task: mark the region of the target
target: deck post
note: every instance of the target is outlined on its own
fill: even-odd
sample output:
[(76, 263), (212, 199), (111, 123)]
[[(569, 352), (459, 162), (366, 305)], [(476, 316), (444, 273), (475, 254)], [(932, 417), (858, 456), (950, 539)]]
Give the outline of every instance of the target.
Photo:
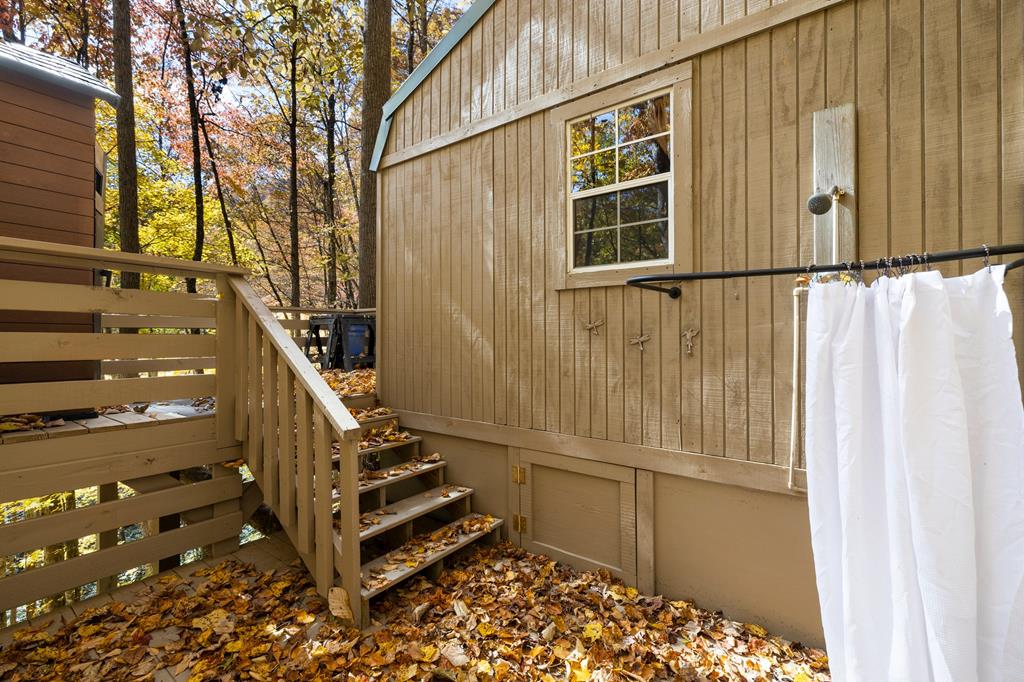
[(336, 557), (338, 563), (336, 567), (341, 577), (341, 584), (348, 594), (354, 621), (357, 626), (365, 625), (364, 618), (369, 614), (362, 614), (363, 604), (361, 597), (361, 564), (359, 526), (359, 495), (358, 491), (359, 457), (358, 451), (359, 429), (342, 434), (339, 466), (340, 470), (340, 555)]
[(218, 449), (233, 447), (238, 444), (235, 435), (235, 408), (238, 365), (236, 329), (235, 303), (236, 297), (226, 275), (218, 275), (217, 280), (218, 299), (216, 306), (217, 327), (216, 340), (216, 429)]

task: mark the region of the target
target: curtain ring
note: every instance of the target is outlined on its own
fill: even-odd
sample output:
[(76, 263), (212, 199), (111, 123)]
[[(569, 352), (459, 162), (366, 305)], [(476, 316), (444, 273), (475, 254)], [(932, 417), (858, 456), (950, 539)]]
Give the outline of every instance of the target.
[(860, 283), (864, 283), (865, 264), (865, 260), (860, 260), (859, 263), (860, 267), (859, 269), (858, 276)]
[(991, 273), (990, 254), (990, 250), (987, 244), (982, 244), (982, 248), (984, 249), (985, 253), (983, 263), (985, 268)]
[(923, 254), (922, 258), (925, 271), (930, 271), (930, 266), (928, 260), (928, 253), (926, 250)]

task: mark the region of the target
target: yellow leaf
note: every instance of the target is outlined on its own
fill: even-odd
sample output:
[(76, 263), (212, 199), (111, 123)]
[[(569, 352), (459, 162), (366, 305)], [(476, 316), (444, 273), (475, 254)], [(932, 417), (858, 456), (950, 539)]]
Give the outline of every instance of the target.
[(225, 650), (231, 653), (235, 653), (240, 651), (242, 647), (242, 642), (238, 640), (230, 642), (226, 645)]
[(496, 627), (489, 622), (482, 622), (477, 625), (477, 630), (481, 636), (486, 637), (493, 635), (496, 631)]
[(638, 590), (634, 587), (626, 587), (626, 593), (627, 597), (631, 600), (635, 600), (639, 594)]
[(85, 638), (90, 637), (100, 631), (103, 628), (99, 625), (92, 624), (94, 625), (86, 625), (80, 626), (77, 630), (77, 634), (81, 637)]
[(766, 629), (762, 626), (757, 624), (745, 624), (744, 627), (746, 630), (759, 637), (765, 637), (768, 633)]
[(793, 682), (812, 682), (812, 678), (806, 673), (800, 670), (793, 678)]
[(599, 622), (593, 621), (584, 626), (584, 637), (591, 640), (595, 640), (600, 639), (603, 631), (603, 627)]
[(477, 661), (477, 666), (476, 668), (477, 672), (484, 674), (492, 674), (493, 670), (489, 662), (483, 660)]
[(314, 622), (315, 616), (309, 613), (304, 611), (300, 611), (296, 616), (296, 621), (301, 624), (308, 624)]
[(439, 648), (431, 644), (420, 648), (420, 660), (427, 662), (432, 662), (437, 660), (440, 655)]
[(574, 682), (588, 682), (591, 677), (590, 671), (584, 668), (578, 668), (573, 671), (573, 678)]

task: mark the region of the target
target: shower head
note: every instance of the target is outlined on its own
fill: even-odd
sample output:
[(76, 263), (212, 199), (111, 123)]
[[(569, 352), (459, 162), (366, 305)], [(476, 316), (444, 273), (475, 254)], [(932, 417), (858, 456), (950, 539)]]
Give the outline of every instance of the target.
[(812, 195), (807, 201), (807, 207), (810, 212), (815, 215), (825, 215), (832, 207), (834, 198), (838, 193), (838, 188), (833, 188), (832, 192), (820, 192)]

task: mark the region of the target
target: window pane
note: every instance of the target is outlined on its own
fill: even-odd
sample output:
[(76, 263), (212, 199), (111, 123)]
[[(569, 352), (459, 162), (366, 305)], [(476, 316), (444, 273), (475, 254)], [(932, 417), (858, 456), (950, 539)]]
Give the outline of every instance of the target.
[(624, 146), (619, 149), (619, 182), (646, 177), (669, 171), (670, 167), (670, 143), (668, 134), (656, 138)]
[(669, 96), (666, 94), (655, 98), (623, 107), (619, 109), (619, 125), (618, 138), (619, 144), (669, 131), (670, 111)]
[(574, 156), (612, 146), (615, 138), (615, 119), (614, 112), (610, 111), (598, 115), (594, 117), (571, 124), (570, 131), (572, 154)]
[(614, 164), (615, 150), (609, 150), (572, 160), (572, 188), (574, 192), (610, 184), (615, 182)]
[(594, 231), (574, 234), (574, 267), (612, 264), (617, 262), (617, 229), (611, 229)]
[(668, 182), (665, 181), (620, 191), (621, 213), (621, 223), (627, 223), (647, 221), (668, 218)]
[(616, 192), (597, 195), (573, 201), (574, 223), (574, 231), (590, 230), (596, 228), (616, 226), (617, 222), (617, 211)]
[(621, 262), (631, 262), (664, 259), (668, 257), (668, 221), (658, 221), (658, 222), (629, 226), (621, 228), (621, 245), (622, 251)]

